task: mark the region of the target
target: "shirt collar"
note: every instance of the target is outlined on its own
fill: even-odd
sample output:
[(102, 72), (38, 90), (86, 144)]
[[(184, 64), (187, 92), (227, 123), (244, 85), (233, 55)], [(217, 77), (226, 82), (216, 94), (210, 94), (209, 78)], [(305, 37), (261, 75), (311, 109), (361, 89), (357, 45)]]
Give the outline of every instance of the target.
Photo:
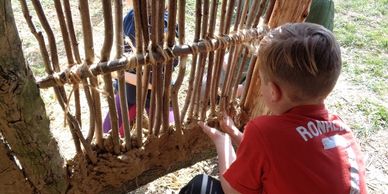
[(313, 115), (317, 114), (320, 115), (324, 114), (328, 114), (328, 112), (324, 104), (323, 103), (321, 104), (303, 105), (297, 106), (292, 108), (283, 114), (290, 114), (307, 115)]

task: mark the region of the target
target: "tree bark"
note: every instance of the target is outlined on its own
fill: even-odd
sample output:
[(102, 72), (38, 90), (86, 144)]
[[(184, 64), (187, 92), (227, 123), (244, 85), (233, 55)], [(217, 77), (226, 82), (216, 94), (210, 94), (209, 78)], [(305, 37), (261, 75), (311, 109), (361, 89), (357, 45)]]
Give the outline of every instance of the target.
[[(0, 104), (0, 132), (14, 154), (18, 159), (24, 171), (26, 177), (38, 193), (63, 193), (66, 191), (68, 184), (66, 172), (63, 166), (64, 161), (59, 153), (56, 140), (53, 138), (49, 129), (49, 120), (46, 114), (44, 104), (40, 96), (39, 91), (31, 71), (26, 64), (22, 53), (21, 44), (15, 24), (10, 0), (0, 0)], [(5, 154), (1, 154), (0, 157), (8, 162), (12, 162), (7, 159)], [(0, 184), (6, 184), (6, 180), (0, 179)], [(14, 187), (14, 189), (23, 189), (20, 187)], [(21, 180), (14, 180), (18, 182), (25, 182)], [(27, 182), (24, 188), (28, 189)], [(15, 172), (21, 176), (20, 172)]]
[(18, 168), (14, 158), (11, 152), (8, 147), (4, 143), (0, 141), (0, 191), (5, 194), (9, 194), (26, 193), (24, 194), (32, 193), (36, 193), (30, 182), (26, 179), (22, 171)]

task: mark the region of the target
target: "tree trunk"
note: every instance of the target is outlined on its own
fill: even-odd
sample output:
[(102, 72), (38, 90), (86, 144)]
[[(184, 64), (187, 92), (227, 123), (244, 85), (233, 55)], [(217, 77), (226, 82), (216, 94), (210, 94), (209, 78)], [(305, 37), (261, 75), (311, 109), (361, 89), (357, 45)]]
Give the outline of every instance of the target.
[(17, 166), (11, 152), (6, 145), (2, 142), (0, 142), (0, 191), (5, 194), (20, 193), (26, 193), (24, 194), (32, 193), (36, 193), (36, 190), (34, 190), (31, 184), (25, 177), (23, 173)]
[[(59, 153), (56, 140), (53, 138), (49, 129), (49, 120), (46, 114), (44, 104), (41, 98), (32, 73), (25, 62), (21, 47), (21, 44), (15, 24), (10, 0), (0, 0), (0, 129), (1, 135), (8, 144), (10, 149), (14, 155), (19, 161), (23, 169), (24, 174), (28, 181), (24, 181), (22, 171), (18, 172), (14, 160), (9, 157), (6, 147), (2, 143), (1, 160), (5, 162), (8, 166), (12, 167), (16, 175), (15, 182), (23, 186), (13, 188), (15, 193), (26, 193), (22, 191), (30, 191), (31, 188), (27, 182), (31, 182), (33, 188), (40, 193), (65, 193), (68, 184), (66, 171), (63, 167), (64, 160)], [(9, 180), (0, 179), (0, 185), (5, 185), (10, 181), (11, 176)]]

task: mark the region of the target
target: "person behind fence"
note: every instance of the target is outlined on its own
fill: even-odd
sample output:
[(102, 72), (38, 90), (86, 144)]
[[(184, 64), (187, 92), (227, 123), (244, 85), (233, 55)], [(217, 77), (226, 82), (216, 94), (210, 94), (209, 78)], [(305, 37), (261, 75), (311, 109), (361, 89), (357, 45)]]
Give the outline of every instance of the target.
[[(219, 171), (220, 175), (219, 180), (206, 175), (199, 175), (193, 178), (186, 186), (181, 189), (180, 193), (293, 193), (297, 194), (312, 193), (316, 194), (339, 193), (367, 193), (365, 181), (365, 169), (361, 151), (351, 130), (340, 117), (329, 112), (325, 105), (324, 101), (335, 85), (341, 70), (341, 59), (340, 48), (332, 33), (320, 25), (309, 23), (284, 24), (273, 30), (265, 36), (259, 46), (260, 90), (260, 97), (271, 112), (271, 115), (257, 117), (248, 122), (242, 134), (233, 123), (232, 119), (227, 116), (220, 122), (222, 131), (208, 126), (202, 122), (197, 123), (215, 144), (218, 155)], [(236, 155), (232, 142), (238, 147)]]
[[(126, 99), (128, 107), (128, 118), (130, 123), (134, 123), (136, 116), (136, 73), (135, 69), (130, 69), (125, 72), (126, 90)], [(134, 11), (132, 8), (131, 10), (132, 4), (131, 0), (126, 0), (126, 6), (130, 8), (128, 13), (125, 16), (123, 20), (123, 31), (125, 36), (129, 38), (129, 41), (124, 41), (124, 51), (127, 53), (133, 52), (133, 48), (135, 47), (135, 30)], [(121, 112), (120, 100), (119, 95), (115, 95), (115, 100), (116, 108), (118, 115), (118, 119), (119, 133), (121, 137), (124, 137), (124, 131)], [(107, 112), (103, 123), (103, 127), (104, 133), (108, 133), (111, 129), (110, 115)], [(149, 112), (150, 102), (150, 95), (151, 83), (148, 86), (148, 91), (146, 101), (146, 111)], [(164, 32), (167, 32), (168, 13), (169, 12), (165, 11), (164, 16)], [(169, 117), (169, 123), (174, 122), (174, 118), (171, 106), (170, 108)], [(118, 90), (118, 82), (116, 79), (114, 82), (115, 94)], [(177, 65), (178, 61), (174, 60), (173, 64), (174, 68)], [(112, 73), (113, 78), (118, 76), (116, 74)], [(167, 3), (165, 7), (167, 8)]]

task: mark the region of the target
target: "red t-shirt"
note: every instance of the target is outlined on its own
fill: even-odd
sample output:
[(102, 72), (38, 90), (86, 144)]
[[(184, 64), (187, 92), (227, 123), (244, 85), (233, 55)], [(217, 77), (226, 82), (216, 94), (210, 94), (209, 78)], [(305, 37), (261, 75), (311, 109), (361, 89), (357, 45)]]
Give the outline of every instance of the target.
[(233, 188), (241, 193), (298, 194), (309, 194), (366, 193), (365, 176), (365, 169), (361, 154), (360, 148), (348, 126), (336, 115), (329, 114), (323, 105), (307, 105), (296, 107), (279, 116), (264, 116), (258, 117), (249, 122), (245, 128), (244, 136), (237, 152), (237, 157), (223, 176)]

